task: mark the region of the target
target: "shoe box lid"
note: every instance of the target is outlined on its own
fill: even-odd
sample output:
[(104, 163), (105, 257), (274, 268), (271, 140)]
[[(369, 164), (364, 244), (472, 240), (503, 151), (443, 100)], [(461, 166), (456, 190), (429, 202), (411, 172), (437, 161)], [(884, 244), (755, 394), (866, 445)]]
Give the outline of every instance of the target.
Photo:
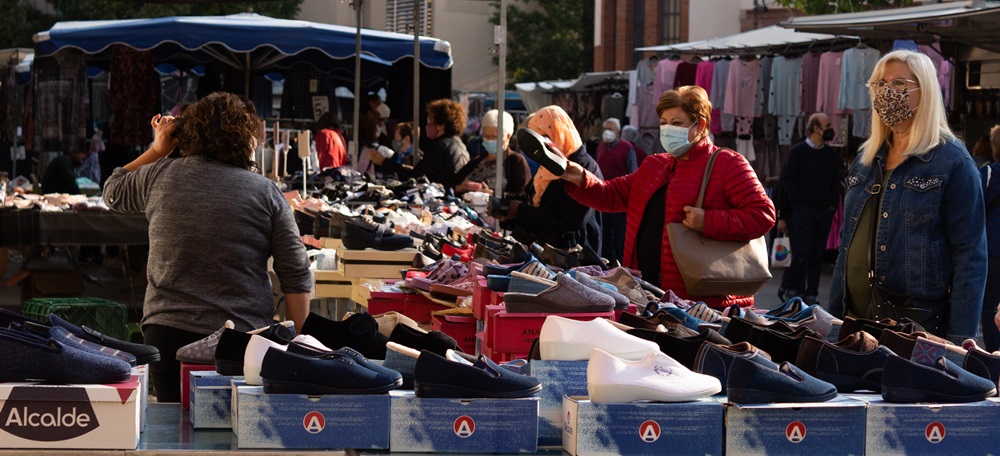
[(191, 371), (189, 375), (190, 401), (190, 419), (193, 429), (208, 428), (231, 429), (232, 425), (231, 414), (231, 405), (232, 383), (233, 379), (240, 379), (244, 377), (225, 376), (219, 374), (215, 371)]
[(810, 403), (739, 404), (727, 402), (725, 416), (726, 454), (864, 454), (865, 439), (866, 403), (843, 395), (829, 401)]
[(879, 394), (859, 394), (850, 396), (868, 403), (866, 449), (867, 454), (986, 454), (995, 452), (1000, 445), (1000, 435), (996, 431), (996, 424), (1000, 422), (1000, 401), (996, 398), (970, 403), (936, 404), (906, 404), (885, 402)]
[(724, 409), (721, 402), (713, 398), (683, 403), (631, 403), (597, 404), (590, 402), (586, 396), (566, 396), (563, 400), (562, 442), (564, 450), (573, 456), (618, 454), (637, 455), (691, 454), (723, 454), (723, 420)]
[(402, 264), (406, 266), (412, 265), (413, 260), (419, 252), (413, 248), (409, 248), (393, 251), (388, 251), (372, 249), (367, 249), (359, 250), (342, 247), (337, 249), (337, 257), (339, 263), (385, 263)]
[(303, 449), (388, 449), (390, 433), (390, 395), (331, 395), (313, 396), (290, 394), (264, 394), (262, 386), (246, 386), (243, 381), (233, 380), (233, 387), (236, 391), (232, 396), (232, 420), (238, 448)]
[(537, 450), (538, 410), (539, 401), (537, 397), (510, 399), (485, 399), (419, 398), (411, 391), (394, 390), (390, 392), (393, 422), (391, 428), (391, 452), (468, 453), (532, 453)]
[(30, 383), (0, 383), (0, 448), (79, 449), (135, 449), (140, 435), (141, 384), (138, 376), (133, 375), (128, 381), (114, 384), (92, 385), (65, 385)]

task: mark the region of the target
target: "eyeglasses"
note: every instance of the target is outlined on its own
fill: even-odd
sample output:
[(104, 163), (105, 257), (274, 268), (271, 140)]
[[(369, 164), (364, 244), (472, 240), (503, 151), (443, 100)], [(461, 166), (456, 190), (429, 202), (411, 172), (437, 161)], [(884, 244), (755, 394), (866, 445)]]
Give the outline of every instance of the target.
[(893, 90), (902, 91), (907, 89), (906, 84), (911, 83), (919, 86), (918, 81), (904, 78), (896, 78), (887, 82), (881, 80), (867, 83), (866, 86), (872, 90), (878, 90), (883, 89), (886, 85), (890, 86)]

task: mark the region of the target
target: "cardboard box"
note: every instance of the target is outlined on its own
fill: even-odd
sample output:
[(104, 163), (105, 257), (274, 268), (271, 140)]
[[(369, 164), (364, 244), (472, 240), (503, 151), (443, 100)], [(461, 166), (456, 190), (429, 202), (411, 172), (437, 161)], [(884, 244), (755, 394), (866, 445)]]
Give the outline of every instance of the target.
[(395, 251), (383, 251), (372, 249), (356, 250), (341, 248), (336, 251), (339, 270), (348, 278), (401, 278), (400, 270), (410, 268), (418, 251), (412, 248)]
[(392, 421), (390, 452), (475, 453), (499, 453), (534, 452), (537, 448), (538, 413), (538, 397), (515, 399), (473, 399), (417, 398), (412, 391), (391, 391)]
[(136, 449), (140, 434), (140, 385), (138, 377), (133, 376), (128, 382), (105, 385), (64, 385), (25, 383), (0, 383), (0, 448), (81, 449)]
[(262, 386), (241, 386), (235, 380), (232, 409), (238, 448), (311, 449), (389, 449), (390, 400), (388, 395), (334, 395), (312, 396), (288, 394), (264, 394)]
[(338, 270), (317, 270), (315, 273), (315, 292), (317, 298), (352, 298), (353, 284), (351, 279), (344, 276), (342, 272)]
[(563, 437), (563, 448), (572, 455), (631, 455), (699, 454), (714, 455), (723, 454), (723, 406), (718, 400), (708, 399), (685, 403), (640, 403), (594, 404), (585, 397), (566, 397), (563, 401), (564, 416)]
[(189, 415), (192, 427), (197, 429), (206, 428), (214, 428), (231, 429), (232, 424), (231, 417), (231, 401), (232, 388), (231, 383), (233, 379), (242, 377), (223, 376), (214, 371), (194, 371), (189, 373), (190, 389), (190, 411)]
[(477, 320), (471, 316), (449, 315), (432, 315), (431, 329), (440, 331), (456, 340), (459, 346), (465, 353), (476, 354), (476, 341), (475, 332)]
[(897, 404), (883, 401), (880, 395), (855, 395), (851, 397), (868, 402), (865, 450), (867, 454), (995, 454), (1000, 448), (1000, 437), (995, 430), (1000, 422), (1000, 403), (993, 400), (961, 404)]
[(588, 361), (569, 361), (531, 360), (528, 365), (530, 375), (538, 379), (543, 384), (543, 389), (538, 395), (540, 399), (539, 412), (539, 434), (538, 445), (543, 446), (554, 446), (563, 445), (563, 430), (566, 417), (564, 411), (564, 396), (585, 396), (589, 394), (587, 387), (587, 369)]
[(181, 403), (182, 409), (189, 409), (190, 405), (190, 372), (195, 371), (214, 371), (217, 367), (214, 365), (206, 365), (192, 364), (181, 362), (180, 365), (180, 377), (179, 381), (181, 385)]
[(341, 238), (320, 237), (319, 241), (322, 247), (328, 249), (336, 249), (343, 248), (343, 243)]
[(149, 388), (149, 365), (140, 365), (132, 369), (132, 375), (137, 378), (140, 386), (139, 396), (140, 402), (140, 433), (145, 431), (149, 398), (151, 392)]
[(843, 396), (839, 396), (831, 401), (815, 403), (790, 403), (747, 405), (727, 403), (725, 417), (726, 453), (743, 455), (756, 454), (864, 454), (865, 448), (866, 403)]

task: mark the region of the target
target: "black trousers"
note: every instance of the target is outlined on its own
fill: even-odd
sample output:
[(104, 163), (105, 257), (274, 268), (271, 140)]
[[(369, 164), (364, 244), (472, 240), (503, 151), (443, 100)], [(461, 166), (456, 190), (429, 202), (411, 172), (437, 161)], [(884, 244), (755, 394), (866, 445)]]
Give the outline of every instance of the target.
[(789, 234), (791, 246), (792, 264), (784, 271), (782, 279), (782, 288), (797, 291), (799, 296), (817, 296), (822, 266), (822, 260), (830, 230), (835, 209), (827, 207), (803, 205), (794, 207)]
[(159, 348), (161, 360), (150, 365), (150, 383), (159, 403), (180, 402), (181, 383), (180, 374), (180, 362), (175, 359), (176, 352), (180, 348), (191, 343), (202, 339), (208, 336), (207, 334), (200, 334), (160, 325), (145, 325), (142, 329), (144, 343)]

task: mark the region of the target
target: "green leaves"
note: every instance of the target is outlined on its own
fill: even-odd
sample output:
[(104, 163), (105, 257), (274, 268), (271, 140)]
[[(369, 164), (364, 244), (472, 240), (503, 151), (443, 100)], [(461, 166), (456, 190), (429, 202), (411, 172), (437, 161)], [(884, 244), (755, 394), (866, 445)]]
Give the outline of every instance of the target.
[[(509, 83), (576, 78), (582, 72), (589, 71), (593, 65), (593, 0), (512, 0), (508, 5), (507, 23), (508, 29), (507, 77)], [(492, 23), (499, 24), (499, 2), (496, 2)]]
[(874, 9), (884, 9), (888, 7), (893, 7), (912, 6), (913, 0), (800, 0), (774, 0), (774, 2), (784, 7), (790, 7), (806, 13), (810, 15), (817, 15), (843, 13), (867, 11)]

